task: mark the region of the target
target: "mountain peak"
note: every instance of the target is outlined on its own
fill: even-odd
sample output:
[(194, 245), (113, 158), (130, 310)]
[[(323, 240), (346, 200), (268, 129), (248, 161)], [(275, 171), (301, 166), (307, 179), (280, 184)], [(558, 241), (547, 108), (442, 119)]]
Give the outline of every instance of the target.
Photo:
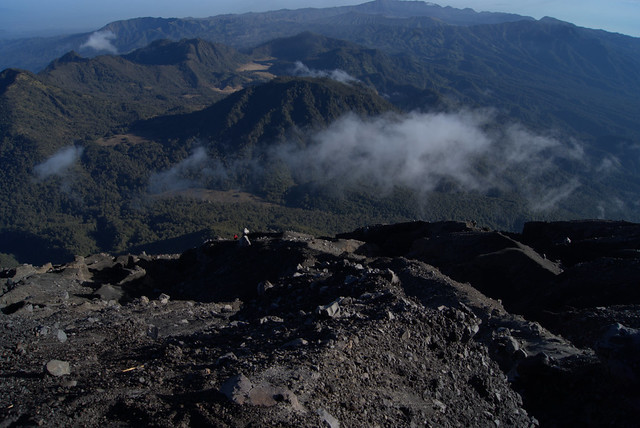
[(45, 69), (45, 71), (50, 71), (54, 69), (63, 64), (87, 62), (90, 60), (83, 57), (76, 52), (77, 51), (72, 50), (67, 53), (61, 57), (51, 62)]
[(349, 112), (364, 115), (374, 115), (395, 109), (391, 104), (372, 90), (360, 85), (348, 85), (326, 78), (310, 78), (278, 77), (266, 83), (250, 87), (235, 93), (201, 111), (179, 116), (155, 118), (135, 125), (134, 132), (143, 135), (160, 135), (164, 137), (178, 135), (208, 137), (212, 141), (234, 141), (236, 148), (257, 143), (259, 141), (270, 141), (286, 134), (290, 129), (323, 126)]
[(174, 41), (166, 39), (157, 40), (145, 47), (136, 50), (123, 56), (126, 60), (136, 63), (146, 65), (175, 65), (183, 62), (192, 61), (200, 62), (207, 65), (219, 65), (224, 63), (228, 65), (232, 68), (236, 66), (241, 62), (246, 61), (245, 57), (234, 49), (229, 47), (208, 42), (199, 38), (193, 38), (191, 39), (183, 39), (179, 41)]
[(0, 74), (0, 94), (4, 93), (10, 85), (14, 84), (19, 74), (24, 72), (20, 70), (14, 69), (4, 69)]

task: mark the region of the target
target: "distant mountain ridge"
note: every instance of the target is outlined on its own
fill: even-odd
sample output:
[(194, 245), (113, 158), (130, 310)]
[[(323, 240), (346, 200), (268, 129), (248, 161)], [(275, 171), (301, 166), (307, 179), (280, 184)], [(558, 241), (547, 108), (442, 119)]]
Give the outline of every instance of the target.
[(109, 94), (111, 100), (118, 99), (140, 103), (157, 104), (156, 113), (162, 113), (172, 108), (191, 106), (191, 108), (202, 108), (214, 102), (252, 82), (265, 80), (251, 71), (245, 72), (239, 71), (244, 64), (251, 62), (249, 57), (227, 46), (209, 43), (199, 39), (184, 39), (177, 42), (158, 40), (145, 47), (122, 56), (104, 55), (92, 58), (83, 58), (73, 51), (50, 63), (39, 75), (47, 83), (84, 93), (99, 95)]
[[(340, 16), (353, 16), (343, 24), (358, 22), (357, 16), (367, 16), (383, 18), (388, 17), (400, 21), (420, 17), (452, 25), (467, 25), (492, 24), (532, 18), (512, 14), (477, 12), (467, 9), (462, 10), (416, 1), (384, 1), (378, 0), (359, 5), (314, 9), (281, 10), (261, 13), (249, 13), (238, 15), (222, 15), (206, 18), (139, 18), (113, 22), (98, 30), (98, 34), (111, 32), (115, 37), (111, 44), (121, 53), (126, 53), (160, 39), (201, 38), (240, 48), (250, 47), (274, 38), (288, 36), (307, 30), (323, 33), (322, 29), (335, 24)], [(0, 40), (0, 69), (12, 67), (38, 71), (50, 61), (71, 50), (87, 55), (101, 53), (85, 46), (90, 33), (56, 37), (10, 40)]]

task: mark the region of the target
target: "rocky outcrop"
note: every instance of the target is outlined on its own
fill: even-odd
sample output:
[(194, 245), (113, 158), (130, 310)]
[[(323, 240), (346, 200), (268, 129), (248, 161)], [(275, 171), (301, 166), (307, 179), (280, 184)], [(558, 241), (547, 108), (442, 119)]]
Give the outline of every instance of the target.
[(493, 426), (632, 425), (638, 412), (640, 311), (637, 293), (636, 224), (601, 222), (527, 223), (522, 234), (499, 233), (461, 222), (409, 223), (365, 228), (328, 240), (297, 233), (246, 234), (250, 246), (229, 240), (213, 240), (180, 255), (80, 256), (70, 265), (21, 268), (1, 271), (0, 359), (4, 393), (0, 403), (3, 425), (125, 425), (129, 424), (234, 426), (243, 425), (315, 426)]

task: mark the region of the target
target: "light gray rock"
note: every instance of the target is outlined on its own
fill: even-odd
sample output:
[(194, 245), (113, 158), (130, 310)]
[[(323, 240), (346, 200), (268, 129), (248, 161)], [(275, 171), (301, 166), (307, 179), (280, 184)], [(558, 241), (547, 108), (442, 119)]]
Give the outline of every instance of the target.
[(250, 380), (242, 374), (239, 374), (228, 379), (220, 388), (220, 392), (224, 395), (231, 401), (237, 404), (242, 405), (248, 400), (249, 394), (253, 386)]
[(233, 352), (229, 352), (219, 357), (216, 361), (216, 365), (218, 366), (223, 365), (231, 361), (237, 361), (237, 357)]
[(123, 290), (118, 287), (113, 286), (109, 284), (105, 284), (98, 289), (95, 294), (99, 296), (101, 300), (108, 301), (114, 300), (119, 301), (124, 295)]
[(286, 388), (275, 387), (267, 383), (261, 383), (255, 386), (244, 374), (239, 374), (227, 380), (220, 388), (220, 392), (233, 402), (240, 405), (246, 405), (266, 407), (272, 407), (282, 402), (287, 404), (297, 411), (304, 411), (298, 400), (296, 395)]
[(339, 316), (340, 312), (340, 304), (341, 298), (340, 298), (326, 305), (322, 305), (317, 307), (316, 312), (320, 315), (332, 318)]
[(16, 283), (24, 279), (28, 278), (28, 277), (37, 273), (37, 269), (33, 265), (27, 264), (22, 264), (24, 265), (16, 266), (14, 274), (12, 278), (11, 278), (13, 283)]
[(46, 365), (46, 370), (50, 375), (58, 377), (70, 374), (70, 366), (69, 362), (54, 359), (49, 361)]
[(158, 300), (161, 304), (165, 305), (169, 303), (170, 297), (170, 296), (164, 293), (163, 293), (159, 295)]
[(324, 408), (321, 408), (317, 410), (322, 425), (331, 428), (339, 428), (340, 426), (340, 422), (333, 416), (327, 412)]
[(128, 283), (144, 277), (145, 275), (146, 277), (146, 270), (141, 267), (136, 265), (133, 269), (126, 269), (129, 273), (125, 278), (121, 280), (118, 284), (120, 286), (124, 285)]

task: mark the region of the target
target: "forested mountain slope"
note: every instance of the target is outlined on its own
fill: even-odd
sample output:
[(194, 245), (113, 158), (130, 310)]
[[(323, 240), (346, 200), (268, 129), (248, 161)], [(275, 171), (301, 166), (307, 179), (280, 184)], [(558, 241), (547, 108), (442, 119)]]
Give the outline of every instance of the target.
[[(102, 250), (116, 252), (147, 245), (180, 250), (204, 237), (228, 233), (246, 225), (263, 229), (296, 228), (315, 233), (334, 233), (369, 223), (419, 219), (472, 219), (495, 228), (518, 229), (525, 220), (597, 217), (640, 220), (640, 118), (640, 50), (639, 39), (583, 28), (548, 18), (542, 20), (437, 7), (420, 2), (379, 1), (346, 8), (308, 9), (182, 20), (146, 18), (113, 23), (96, 33), (48, 40), (66, 49), (37, 74), (9, 68), (0, 75), (0, 124), (2, 167), (2, 248), (7, 260), (30, 258), (28, 242), (37, 241), (43, 257), (66, 259), (70, 254)], [(45, 40), (23, 48), (23, 54), (35, 53), (49, 42)], [(104, 50), (91, 49), (90, 37), (102, 37)]]

